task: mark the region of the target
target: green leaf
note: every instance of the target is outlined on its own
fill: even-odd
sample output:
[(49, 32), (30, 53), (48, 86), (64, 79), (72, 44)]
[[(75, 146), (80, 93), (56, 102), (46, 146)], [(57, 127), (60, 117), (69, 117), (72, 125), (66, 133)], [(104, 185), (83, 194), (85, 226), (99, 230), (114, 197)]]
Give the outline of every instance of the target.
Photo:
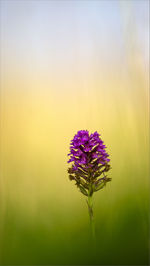
[(97, 191), (101, 189), (105, 186), (105, 182), (101, 181), (103, 182), (101, 182), (97, 185), (95, 185), (95, 191)]
[(83, 195), (88, 196), (88, 194), (86, 190), (87, 189), (85, 189), (80, 185), (78, 185), (79, 188), (82, 194), (85, 194)]
[(80, 179), (80, 182), (83, 187), (87, 189), (89, 188), (89, 186), (84, 180)]

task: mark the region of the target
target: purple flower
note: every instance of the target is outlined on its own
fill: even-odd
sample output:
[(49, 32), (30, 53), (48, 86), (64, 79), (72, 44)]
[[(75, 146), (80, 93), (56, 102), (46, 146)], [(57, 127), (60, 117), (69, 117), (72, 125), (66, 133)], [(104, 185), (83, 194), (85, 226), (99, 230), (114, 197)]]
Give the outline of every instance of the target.
[(86, 130), (81, 130), (77, 132), (77, 133), (71, 141), (70, 146), (70, 153), (68, 154), (69, 158), (68, 163), (72, 163), (71, 167), (68, 170), (70, 180), (75, 180), (77, 186), (84, 195), (88, 196), (101, 189), (105, 186), (107, 182), (112, 180), (105, 175), (110, 170), (110, 166), (109, 161), (110, 161), (108, 153), (106, 151), (106, 147), (97, 131), (91, 134)]

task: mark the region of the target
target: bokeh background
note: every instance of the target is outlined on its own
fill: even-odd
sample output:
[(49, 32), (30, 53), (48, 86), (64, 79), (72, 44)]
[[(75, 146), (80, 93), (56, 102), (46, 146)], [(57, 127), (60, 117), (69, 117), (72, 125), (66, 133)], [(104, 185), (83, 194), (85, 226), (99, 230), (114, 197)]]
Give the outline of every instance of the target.
[[(53, 264), (80, 265), (84, 264), (117, 265), (148, 265), (149, 253), (149, 230), (148, 215), (149, 211), (148, 150), (148, 85), (148, 47), (149, 15), (148, 11), (149, 1), (142, 0), (108, 1), (7, 1), (1, 0), (0, 5), (1, 25), (0, 23), (1, 60), (0, 77), (1, 75), (0, 100), (1, 121), (0, 137), (0, 265), (45, 265)], [(91, 132), (98, 131), (107, 146), (107, 150), (110, 155), (112, 168), (108, 175), (113, 179), (102, 191), (96, 193), (94, 199), (94, 207), (96, 231), (96, 246), (91, 242), (88, 212), (85, 198), (68, 178), (67, 169), (67, 156), (70, 141), (76, 132), (84, 128)]]

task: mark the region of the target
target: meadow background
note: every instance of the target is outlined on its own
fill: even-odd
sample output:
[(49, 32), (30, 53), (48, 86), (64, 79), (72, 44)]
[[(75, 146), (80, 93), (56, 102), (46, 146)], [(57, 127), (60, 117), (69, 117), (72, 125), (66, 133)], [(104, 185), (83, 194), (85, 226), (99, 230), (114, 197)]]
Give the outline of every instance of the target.
[[(0, 171), (0, 265), (47, 265), (54, 264), (79, 265), (83, 264), (118, 265), (148, 265), (149, 253), (149, 230), (148, 215), (149, 211), (148, 150), (149, 119), (148, 114), (148, 93), (149, 82), (148, 78), (149, 64), (148, 60), (149, 0), (99, 1), (8, 1), (0, 0), (0, 7), (0, 53), (1, 58), (0, 71)], [(67, 157), (70, 141), (78, 130), (86, 129), (91, 132), (98, 131), (107, 146), (107, 150), (110, 155), (112, 168), (108, 175), (113, 179), (102, 191), (96, 193), (94, 199), (94, 207), (97, 241), (96, 248), (92, 247), (89, 230), (89, 219), (85, 198), (68, 178), (67, 169)]]

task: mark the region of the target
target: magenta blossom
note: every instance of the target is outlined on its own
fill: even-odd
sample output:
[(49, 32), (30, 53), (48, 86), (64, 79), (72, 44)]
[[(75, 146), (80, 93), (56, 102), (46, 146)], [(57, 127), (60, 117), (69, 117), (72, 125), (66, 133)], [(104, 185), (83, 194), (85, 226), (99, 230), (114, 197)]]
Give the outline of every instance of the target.
[(105, 175), (110, 170), (110, 166), (109, 161), (110, 161), (109, 156), (106, 151), (106, 147), (101, 139), (99, 134), (95, 131), (92, 135), (86, 130), (82, 130), (77, 132), (70, 144), (70, 153), (67, 155), (70, 156), (68, 163), (72, 163), (71, 167), (68, 170), (70, 180), (75, 180), (77, 186), (84, 195), (88, 196), (92, 196), (93, 192), (95, 192), (101, 189), (105, 186), (107, 182), (112, 180)]

